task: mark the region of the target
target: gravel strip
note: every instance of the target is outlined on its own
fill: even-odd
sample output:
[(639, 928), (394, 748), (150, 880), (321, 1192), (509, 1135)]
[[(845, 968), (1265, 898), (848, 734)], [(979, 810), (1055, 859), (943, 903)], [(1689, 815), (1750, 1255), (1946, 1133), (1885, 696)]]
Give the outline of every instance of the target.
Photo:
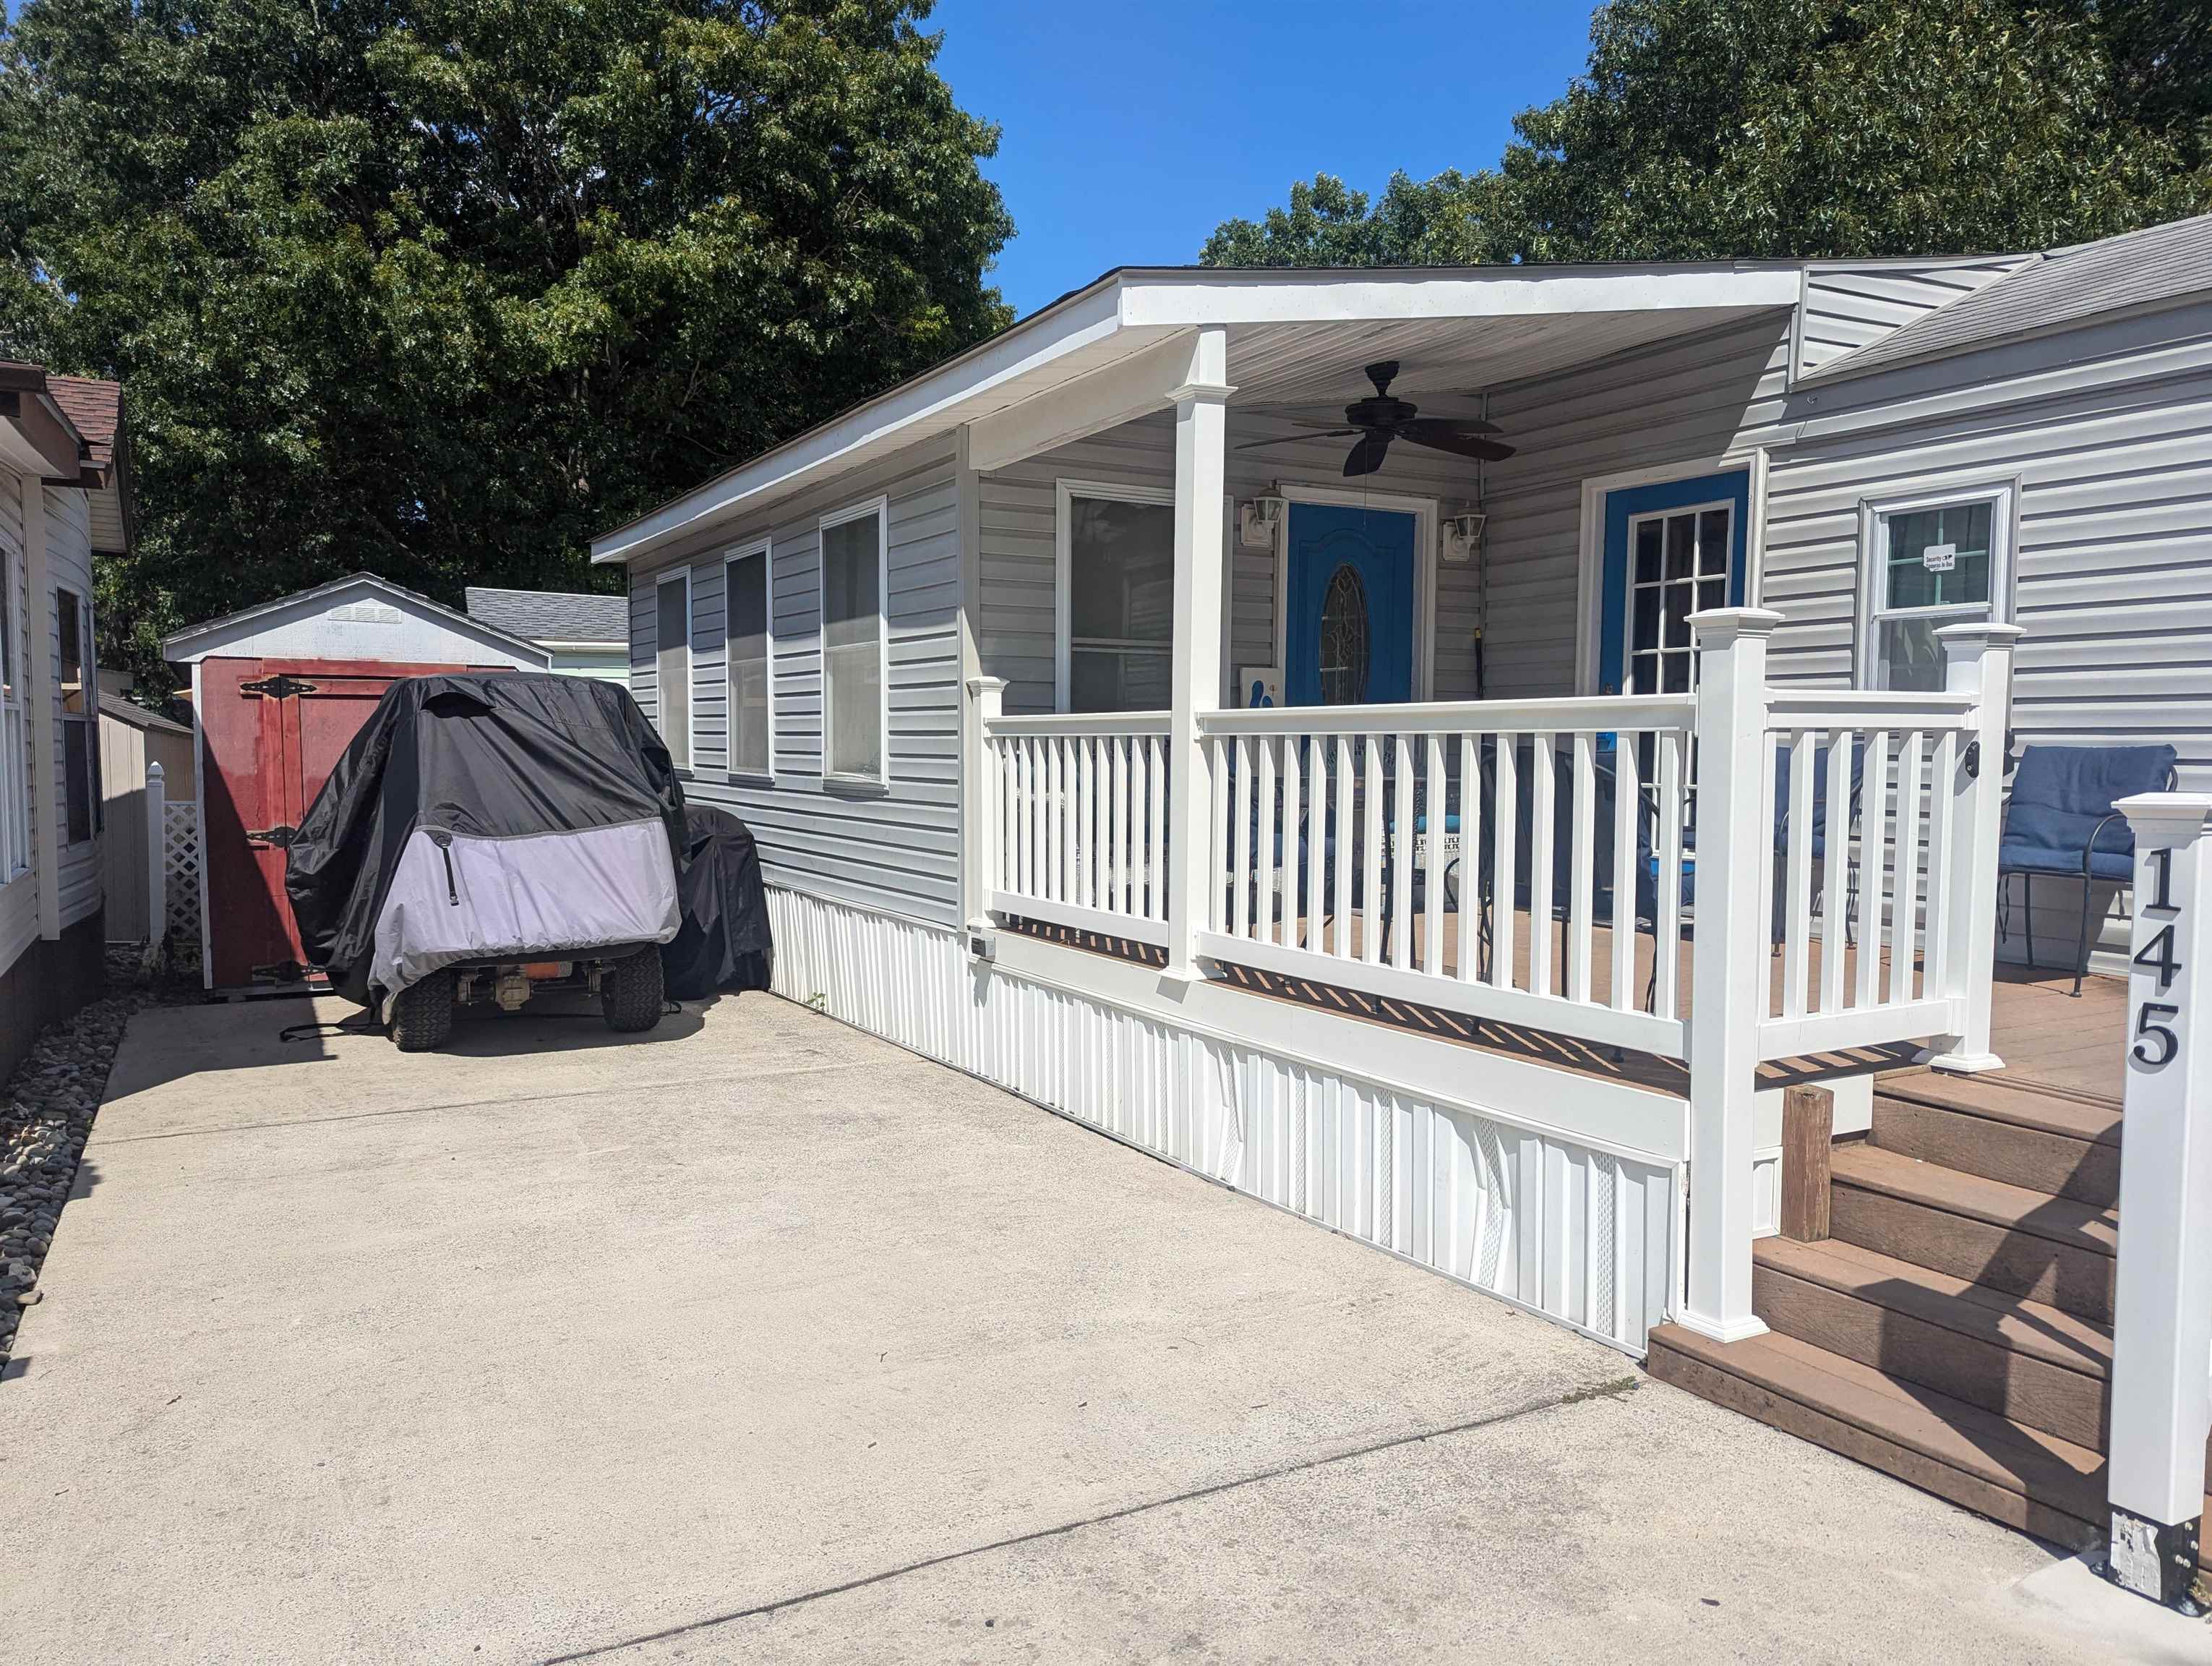
[(39, 1300), (38, 1274), (74, 1183), (82, 1151), (91, 1129), (121, 1036), (132, 1012), (162, 997), (135, 976), (129, 957), (111, 957), (107, 994), (43, 1032), (14, 1075), (0, 1090), (0, 1367), (5, 1367), (23, 1310)]

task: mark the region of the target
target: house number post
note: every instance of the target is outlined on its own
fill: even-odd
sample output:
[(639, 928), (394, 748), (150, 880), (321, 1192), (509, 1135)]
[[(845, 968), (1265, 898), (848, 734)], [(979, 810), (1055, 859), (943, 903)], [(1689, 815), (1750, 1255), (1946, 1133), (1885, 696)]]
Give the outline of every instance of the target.
[(2110, 1578), (2126, 1589), (2191, 1614), (2205, 1481), (2206, 1437), (2212, 1427), (2212, 979), (2203, 961), (2212, 944), (2212, 793), (2155, 793), (2121, 800), (2137, 848), (2124, 1055), (2125, 1085), (2110, 1429)]

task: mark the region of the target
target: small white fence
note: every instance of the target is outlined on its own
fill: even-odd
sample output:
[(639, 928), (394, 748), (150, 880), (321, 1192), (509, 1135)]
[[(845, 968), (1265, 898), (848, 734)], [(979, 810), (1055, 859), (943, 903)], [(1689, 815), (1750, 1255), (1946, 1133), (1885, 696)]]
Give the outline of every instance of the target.
[(156, 762), (148, 765), (146, 794), (148, 869), (148, 918), (154, 948), (165, 939), (173, 946), (198, 945), (200, 937), (199, 873), (203, 857), (198, 804), (167, 799), (163, 767)]

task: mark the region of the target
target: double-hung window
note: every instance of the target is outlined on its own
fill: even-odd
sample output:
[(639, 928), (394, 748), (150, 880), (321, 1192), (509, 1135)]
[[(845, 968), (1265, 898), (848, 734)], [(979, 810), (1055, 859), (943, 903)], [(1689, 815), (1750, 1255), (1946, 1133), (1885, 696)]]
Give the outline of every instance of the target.
[(886, 579), (887, 505), (880, 500), (841, 512), (821, 523), (821, 629), (823, 694), (823, 770), (825, 780), (882, 785), (887, 781), (887, 635), (884, 614)]
[(727, 770), (729, 775), (767, 778), (773, 775), (773, 723), (770, 546), (765, 543), (729, 556), (725, 561), (725, 606), (728, 722)]
[(65, 843), (72, 846), (90, 841), (95, 835), (98, 797), (96, 752), (93, 733), (96, 708), (89, 607), (77, 593), (64, 587), (56, 589), (58, 680), (64, 745)]
[(1989, 490), (1867, 504), (1863, 510), (1863, 546), (1867, 552), (1860, 674), (1864, 686), (1896, 690), (1942, 690), (1947, 675), (1937, 630), (1950, 623), (2005, 620), (2008, 614), (2010, 489), (1998, 487)]
[(1174, 618), (1174, 502), (1172, 492), (1062, 481), (1058, 486), (1058, 705), (1073, 713), (1157, 710), (1171, 704)]
[(689, 769), (691, 760), (690, 585), (689, 569), (662, 576), (656, 584), (656, 691), (658, 729), (677, 769)]
[(23, 681), (26, 643), (20, 633), (20, 571), (15, 554), (0, 545), (0, 884), (26, 872), (31, 863), (28, 773), (30, 761), (27, 737)]

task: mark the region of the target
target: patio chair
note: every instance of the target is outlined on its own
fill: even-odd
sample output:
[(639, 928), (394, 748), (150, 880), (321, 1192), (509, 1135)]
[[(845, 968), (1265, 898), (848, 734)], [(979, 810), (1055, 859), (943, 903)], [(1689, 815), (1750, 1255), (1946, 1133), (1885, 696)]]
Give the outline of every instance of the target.
[(2000, 833), (1997, 872), (2001, 898), (2008, 876), (2021, 877), (2027, 964), (2036, 966), (2033, 930), (2033, 879), (2039, 875), (2080, 880), (2082, 892), (2072, 994), (2081, 994), (2094, 882), (2129, 885), (2134, 873), (2134, 839), (2126, 818), (2112, 807), (2116, 800), (2138, 793), (2172, 789), (2177, 779), (2175, 747), (2164, 745), (2093, 747), (2029, 745), (2021, 753)]

